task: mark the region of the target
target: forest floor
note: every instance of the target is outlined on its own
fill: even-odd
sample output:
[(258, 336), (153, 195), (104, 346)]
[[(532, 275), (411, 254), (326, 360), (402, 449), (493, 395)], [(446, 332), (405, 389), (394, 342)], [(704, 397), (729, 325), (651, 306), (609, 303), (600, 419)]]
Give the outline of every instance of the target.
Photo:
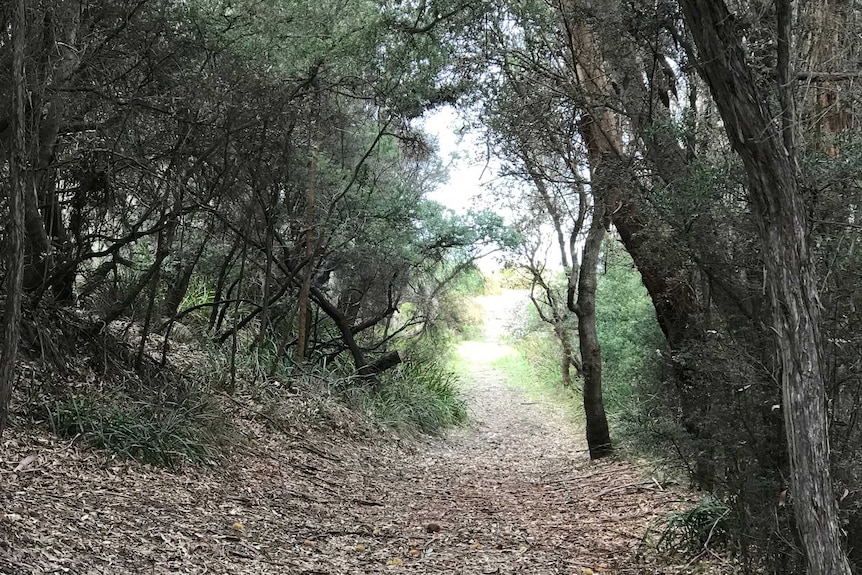
[(459, 349), (470, 375), (466, 385), (472, 422), (437, 439), (400, 438), (394, 432), (372, 433), (345, 413), (342, 422), (296, 435), (274, 431), (249, 411), (237, 411), (237, 423), (248, 440), (217, 468), (190, 468), (176, 473), (114, 457), (44, 433), (9, 431), (0, 444), (0, 573), (145, 574), (181, 573), (268, 574), (461, 573), (466, 574), (703, 573), (705, 566), (658, 558), (641, 542), (649, 527), (669, 513), (691, 503), (680, 488), (660, 483), (641, 467), (615, 458), (590, 462), (582, 431), (561, 408), (508, 386), (490, 362), (509, 351), (492, 332), (506, 312), (490, 320), (491, 333), (484, 341), (465, 342)]

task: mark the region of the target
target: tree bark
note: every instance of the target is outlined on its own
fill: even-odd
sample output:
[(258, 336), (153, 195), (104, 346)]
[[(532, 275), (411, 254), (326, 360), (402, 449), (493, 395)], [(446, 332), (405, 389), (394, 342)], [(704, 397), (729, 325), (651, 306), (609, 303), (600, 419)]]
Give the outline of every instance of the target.
[(299, 294), (298, 329), (297, 362), (301, 364), (305, 361), (309, 338), (308, 316), (309, 312), (309, 293), (314, 272), (313, 257), (314, 250), (313, 231), (315, 195), (315, 183), (318, 151), (316, 145), (312, 152), (310, 163), (305, 220), (305, 255), (308, 261), (306, 273)]
[[(592, 459), (606, 456), (612, 452), (602, 393), (601, 349), (597, 338), (595, 305), (596, 283), (596, 270), (607, 223), (607, 208), (618, 203), (618, 186), (613, 166), (618, 166), (622, 141), (620, 126), (616, 115), (600, 102), (611, 92), (609, 79), (603, 68), (603, 61), (590, 32), (577, 22), (577, 6), (573, 0), (564, 0), (561, 5), (564, 26), (570, 52), (571, 66), (586, 101), (579, 128), (587, 153), (591, 174), (591, 188), (593, 199), (593, 212), (591, 224), (585, 244), (577, 282), (577, 302), (572, 310), (578, 317), (579, 341), (584, 382), (584, 402), (588, 445)], [(572, 306), (571, 292), (567, 302)]]
[(401, 355), (397, 350), (393, 350), (384, 354), (377, 359), (366, 366), (365, 371), (362, 375), (375, 375), (387, 370), (403, 362), (403, 359)]
[(574, 310), (579, 320), (578, 332), (583, 378), (583, 397), (585, 413), (587, 442), (591, 459), (596, 459), (612, 454), (612, 448), (602, 394), (602, 356), (597, 334), (595, 300), (597, 284), (597, 266), (605, 233), (606, 219), (606, 210), (603, 203), (597, 199), (595, 203), (590, 226), (583, 250), (581, 272), (578, 281), (578, 290), (577, 303)]
[(160, 312), (163, 317), (170, 318), (174, 318), (178, 312), (181, 304), (187, 293), (194, 271), (207, 244), (208, 239), (204, 239), (191, 259), (180, 262), (176, 276), (166, 292)]
[(794, 513), (811, 575), (849, 575), (851, 570), (842, 545), (835, 498), (831, 481), (825, 389), (821, 357), (819, 297), (813, 263), (809, 248), (807, 215), (798, 183), (796, 158), (787, 147), (781, 129), (774, 123), (749, 66), (734, 18), (723, 0), (680, 0), (686, 20), (699, 51), (700, 71), (710, 88), (723, 120), (731, 144), (744, 163), (748, 178), (749, 201), (761, 235), (772, 314), (772, 322), (781, 359), (783, 410), (789, 450)]
[(7, 253), (6, 284), (6, 298), (3, 316), (3, 335), (0, 362), (0, 437), (7, 426), (9, 404), (14, 380), (20, 331), (24, 258), (24, 196), (32, 181), (26, 166), (25, 109), (26, 102), (25, 83), (25, 27), (27, 15), (27, 0), (16, 0), (12, 22), (12, 141), (9, 149), (10, 185), (8, 202), (9, 216), (6, 228)]

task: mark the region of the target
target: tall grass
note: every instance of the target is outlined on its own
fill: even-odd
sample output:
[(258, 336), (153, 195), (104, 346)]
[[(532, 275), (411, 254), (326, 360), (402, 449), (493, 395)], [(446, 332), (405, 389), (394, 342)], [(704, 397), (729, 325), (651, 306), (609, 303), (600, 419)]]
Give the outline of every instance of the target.
[(340, 393), (351, 407), (363, 411), (387, 426), (399, 429), (414, 429), (424, 433), (437, 433), (446, 428), (464, 422), (467, 417), (466, 405), (461, 397), (457, 375), (448, 369), (439, 361), (409, 361), (380, 375), (375, 385), (358, 385), (354, 383), (342, 387)]
[(512, 352), (493, 361), (490, 365), (504, 375), (506, 384), (523, 391), (528, 397), (564, 406), (572, 422), (583, 424), (583, 406), (580, 388), (566, 388), (561, 385), (559, 362), (554, 368), (552, 358), (559, 351), (552, 337), (531, 337), (539, 334), (530, 334), (517, 342)]
[(52, 431), (59, 436), (79, 438), (92, 447), (102, 448), (125, 457), (175, 470), (186, 463), (199, 464), (213, 464), (221, 457), (222, 448), (227, 440), (229, 428), (215, 403), (202, 397), (188, 398), (180, 403), (171, 403), (160, 405), (132, 400), (126, 396), (92, 391), (49, 400), (43, 405), (46, 420)]

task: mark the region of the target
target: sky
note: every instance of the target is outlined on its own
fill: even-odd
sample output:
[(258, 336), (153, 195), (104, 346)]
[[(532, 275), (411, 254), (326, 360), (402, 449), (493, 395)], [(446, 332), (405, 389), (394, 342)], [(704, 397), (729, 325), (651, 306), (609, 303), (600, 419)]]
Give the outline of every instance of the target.
[[(469, 209), (489, 208), (500, 214), (506, 222), (513, 222), (516, 218), (510, 210), (490, 202), (487, 186), (497, 179), (500, 171), (500, 160), (492, 156), (488, 159), (482, 140), (482, 134), (475, 130), (461, 130), (464, 124), (453, 107), (447, 105), (428, 112), (423, 116), (420, 126), (429, 134), (437, 139), (440, 157), (448, 167), (449, 180), (426, 197), (431, 200), (438, 202), (456, 213), (464, 213)], [(543, 244), (547, 244), (546, 264), (550, 270), (560, 267), (559, 256), (551, 227), (542, 228)], [(479, 261), (480, 268), (487, 271), (499, 268), (501, 264), (496, 255)]]
[(481, 148), (481, 135), (471, 130), (459, 135), (463, 123), (458, 117), (456, 110), (450, 106), (445, 106), (426, 113), (423, 117), (421, 124), (425, 131), (437, 139), (439, 148), (439, 154), (449, 171), (449, 181), (428, 195), (428, 199), (438, 202), (458, 213), (463, 213), (470, 209), (480, 209), (483, 205), (481, 197), (484, 191), (483, 186), (496, 176), (495, 161), (489, 163), (485, 157), (479, 157)]
[[(497, 177), (499, 162), (494, 156), (488, 158), (482, 143), (482, 135), (475, 130), (465, 129), (463, 120), (458, 117), (458, 112), (452, 107), (447, 105), (428, 112), (423, 117), (420, 125), (429, 134), (436, 138), (438, 146), (438, 154), (448, 169), (449, 179), (425, 197), (441, 204), (456, 213), (462, 214), (471, 209), (478, 210), (486, 208), (494, 210), (507, 219), (505, 211), (489, 202), (487, 186)], [(493, 272), (501, 267), (498, 253), (478, 260), (478, 267), (486, 273)]]

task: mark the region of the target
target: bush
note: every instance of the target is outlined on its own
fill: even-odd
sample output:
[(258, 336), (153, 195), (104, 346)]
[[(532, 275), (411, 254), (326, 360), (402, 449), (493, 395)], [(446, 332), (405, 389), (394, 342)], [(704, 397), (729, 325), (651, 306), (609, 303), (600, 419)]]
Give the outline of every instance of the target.
[(637, 428), (637, 422), (642, 420), (643, 412), (651, 410), (652, 404), (650, 398), (654, 395), (659, 377), (661, 358), (660, 351), (664, 345), (651, 300), (630, 257), (616, 242), (608, 241), (605, 245), (605, 268), (600, 275), (597, 290), (597, 329), (603, 357), (603, 390), (606, 410), (611, 424), (617, 433), (627, 436), (638, 436), (642, 430)]
[(687, 555), (698, 555), (706, 549), (726, 545), (731, 528), (729, 524), (730, 508), (715, 497), (708, 495), (701, 500), (698, 504), (690, 509), (673, 513), (667, 517), (661, 535), (656, 544), (657, 550), (662, 553), (681, 553)]
[[(542, 387), (557, 388), (562, 387), (561, 359), (560, 345), (553, 335), (544, 330), (529, 331), (514, 342), (520, 358), (502, 358), (501, 364), (513, 378), (540, 383)], [(525, 367), (519, 368), (514, 364), (522, 361)], [(531, 304), (530, 313), (536, 313)]]

